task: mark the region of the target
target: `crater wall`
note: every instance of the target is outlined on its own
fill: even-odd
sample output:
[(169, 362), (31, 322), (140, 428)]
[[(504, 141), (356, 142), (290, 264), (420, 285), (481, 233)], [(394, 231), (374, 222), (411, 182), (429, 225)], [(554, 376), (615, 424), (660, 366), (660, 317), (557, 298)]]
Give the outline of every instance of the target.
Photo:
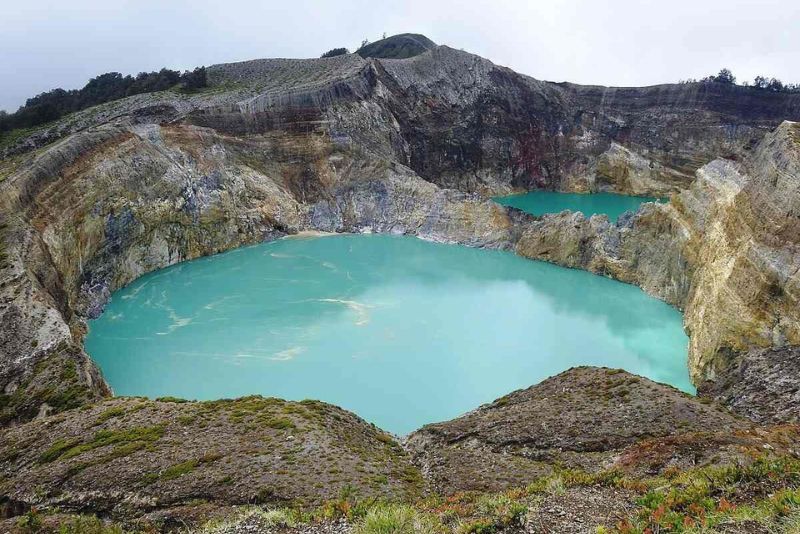
[[(23, 149), (75, 130), (58, 142), (6, 159), (0, 190), (3, 218), (2, 315), (4, 322), (0, 376), (7, 400), (4, 419), (28, 418), (40, 411), (67, 407), (108, 391), (81, 348), (85, 317), (97, 316), (111, 292), (146, 272), (184, 260), (304, 230), (398, 232), (465, 244), (512, 249), (524, 256), (589, 270), (635, 284), (684, 310), (691, 339), (689, 366), (696, 383), (715, 378), (717, 370), (751, 349), (797, 344), (796, 238), (797, 126), (787, 121), (765, 136), (782, 116), (797, 114), (797, 96), (707, 84), (611, 89), (536, 81), (473, 55), (443, 46), (406, 60), (364, 59), (352, 56), (315, 60), (259, 60), (209, 68), (213, 87), (197, 96), (165, 92), (134, 97), (83, 112), (23, 142)], [(537, 187), (661, 194), (674, 191), (670, 205), (649, 205), (614, 225), (601, 217), (561, 214), (537, 219), (486, 201), (485, 194)], [(51, 358), (68, 358), (83, 372), (31, 397), (34, 377)]]

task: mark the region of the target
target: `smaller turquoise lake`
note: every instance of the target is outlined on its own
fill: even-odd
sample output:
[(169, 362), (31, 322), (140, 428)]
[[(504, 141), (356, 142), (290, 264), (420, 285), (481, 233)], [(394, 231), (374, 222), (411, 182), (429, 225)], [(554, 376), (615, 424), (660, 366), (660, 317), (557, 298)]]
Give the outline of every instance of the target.
[(649, 197), (629, 196), (603, 192), (590, 194), (564, 193), (549, 191), (532, 191), (527, 193), (493, 198), (499, 204), (516, 208), (531, 214), (539, 216), (550, 213), (558, 213), (565, 210), (581, 212), (587, 217), (596, 214), (607, 214), (610, 221), (615, 222), (621, 214), (627, 211), (636, 211), (643, 202), (662, 202), (666, 200)]
[(682, 314), (635, 287), (593, 274), (521, 258), (512, 253), (433, 243), (412, 237), (377, 235), (340, 235), (308, 238), (286, 238), (180, 264), (143, 276), (114, 294), (103, 315), (90, 322), (86, 348), (117, 395), (174, 396), (192, 399), (215, 399), (257, 394), (294, 400), (317, 399), (341, 406), (386, 430), (403, 435), (427, 423), (451, 419), (519, 388), (528, 387), (577, 364), (617, 367), (693, 392), (686, 365), (688, 340), (682, 328)]

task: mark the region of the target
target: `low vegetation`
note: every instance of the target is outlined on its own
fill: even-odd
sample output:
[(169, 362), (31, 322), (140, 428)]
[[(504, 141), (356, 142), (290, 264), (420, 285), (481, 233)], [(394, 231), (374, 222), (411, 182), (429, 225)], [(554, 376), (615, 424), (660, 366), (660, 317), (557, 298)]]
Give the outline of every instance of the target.
[(343, 55), (349, 54), (351, 52), (346, 48), (343, 47), (339, 48), (334, 48), (324, 53), (319, 57), (323, 58), (328, 58)]
[(308, 524), (340, 520), (351, 523), (355, 534), (429, 534), (449, 532), (486, 534), (507, 531), (513, 527), (519, 527), (569, 490), (592, 487), (618, 490), (633, 499), (634, 511), (629, 517), (619, 517), (610, 524), (596, 526), (597, 534), (649, 534), (673, 532), (695, 534), (717, 532), (728, 525), (781, 534), (796, 533), (800, 522), (800, 459), (766, 458), (755, 459), (750, 465), (703, 468), (639, 479), (629, 477), (616, 470), (591, 473), (575, 470), (559, 469), (527, 486), (498, 493), (463, 492), (448, 496), (432, 496), (414, 504), (359, 500), (352, 491), (343, 491), (339, 499), (312, 511), (297, 509), (264, 510), (249, 507), (237, 517), (223, 522), (211, 522), (202, 531), (206, 533), (224, 532), (243, 522), (265, 518), (264, 522), (256, 522), (261, 526)]
[[(343, 488), (338, 498), (312, 509), (299, 506), (271, 508), (254, 505), (242, 507), (232, 515), (209, 521), (198, 531), (207, 534), (219, 534), (237, 531), (258, 531), (342, 521), (351, 526), (353, 534), (432, 534), (452, 532), (459, 534), (487, 534), (515, 531), (531, 521), (546, 527), (546, 516), (539, 515), (568, 493), (590, 488), (602, 488), (624, 495), (630, 504), (622, 516), (607, 518), (607, 524), (587, 525), (598, 534), (645, 534), (668, 533), (701, 534), (731, 530), (788, 534), (797, 533), (800, 526), (800, 459), (764, 457), (745, 465), (700, 468), (683, 471), (674, 470), (655, 477), (633, 478), (615, 470), (590, 473), (578, 470), (558, 469), (526, 486), (496, 493), (462, 492), (447, 496), (432, 495), (414, 503), (381, 501), (373, 498), (360, 498), (352, 487)], [(104, 534), (123, 533), (121, 527), (92, 516), (59, 515), (33, 509), (16, 519), (16, 525), (23, 532), (44, 532)], [(215, 461), (218, 456), (210, 456), (174, 465), (151, 477), (153, 482), (178, 478), (191, 472), (202, 463)], [(63, 455), (70, 450), (64, 443), (54, 455)]]
[(148, 427), (136, 427), (117, 430), (101, 430), (95, 433), (91, 439), (85, 442), (78, 438), (63, 438), (58, 440), (39, 456), (39, 463), (49, 463), (59, 459), (66, 460), (101, 447), (113, 445), (119, 450), (127, 452), (134, 452), (130, 449), (142, 448), (148, 444), (159, 440), (164, 435), (164, 425), (155, 425)]
[(369, 510), (361, 521), (354, 528), (354, 534), (433, 534), (441, 531), (441, 526), (437, 518), (429, 514), (421, 512), (411, 506), (402, 504), (388, 505), (383, 504), (376, 506)]
[(79, 515), (56, 518), (51, 522), (49, 517), (35, 509), (31, 509), (25, 514), (19, 517), (16, 522), (16, 526), (22, 533), (85, 534), (122, 534), (126, 532), (120, 525), (104, 521), (95, 516), (85, 515)]
[(746, 467), (733, 466), (692, 470), (678, 475), (664, 485), (647, 491), (637, 502), (640, 508), (634, 517), (625, 519), (617, 524), (616, 531), (623, 534), (644, 534), (648, 532), (704, 532), (725, 524), (752, 521), (764, 525), (779, 525), (784, 519), (800, 514), (800, 461), (793, 459), (760, 459)]
[(171, 466), (158, 473), (153, 473), (147, 474), (144, 478), (145, 484), (150, 484), (160, 480), (165, 481), (176, 479), (192, 472), (200, 465), (214, 462), (220, 459), (223, 455), (215, 453), (210, 453), (198, 458), (182, 462)]
[[(79, 377), (77, 364), (72, 355), (74, 350), (67, 344), (62, 343), (36, 365), (30, 376), (25, 379), (13, 393), (0, 394), (0, 425), (17, 420), (29, 420), (37, 414), (41, 405), (46, 404), (54, 413), (78, 407), (97, 397)], [(1, 245), (0, 254), (5, 254)]]

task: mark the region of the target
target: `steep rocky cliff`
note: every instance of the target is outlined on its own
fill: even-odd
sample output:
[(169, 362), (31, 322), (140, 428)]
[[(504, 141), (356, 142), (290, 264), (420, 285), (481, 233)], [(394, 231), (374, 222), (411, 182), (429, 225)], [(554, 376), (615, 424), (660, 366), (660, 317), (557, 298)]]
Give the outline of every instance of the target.
[(298, 132), (325, 132), (340, 141), (350, 139), (406, 165), (428, 181), (467, 191), (502, 191), (540, 187), (582, 190), (610, 190), (641, 194), (661, 194), (678, 190), (691, 183), (695, 169), (717, 157), (740, 158), (768, 131), (783, 121), (800, 119), (800, 95), (765, 91), (713, 83), (674, 84), (641, 88), (611, 88), (542, 82), (516, 73), (477, 56), (440, 45), (408, 59), (363, 58), (356, 54), (319, 59), (265, 59), (208, 67), (209, 89), (202, 93), (189, 95), (171, 91), (131, 97), (74, 114), (4, 150), (7, 155), (21, 152), (66, 134), (109, 121), (158, 122), (188, 121), (235, 133), (258, 133), (285, 128)]
[(800, 345), (800, 314), (798, 285), (800, 268), (798, 215), (800, 178), (799, 124), (785, 122), (761, 141), (752, 154), (739, 163), (719, 158), (701, 168), (690, 188), (672, 197), (669, 204), (647, 204), (634, 215), (612, 226), (604, 217), (583, 218), (580, 214), (567, 213), (545, 217), (526, 228), (516, 246), (518, 254), (602, 273), (635, 284), (685, 310), (685, 325), (690, 335), (689, 369), (696, 383), (714, 379), (719, 368), (726, 368), (752, 348)]

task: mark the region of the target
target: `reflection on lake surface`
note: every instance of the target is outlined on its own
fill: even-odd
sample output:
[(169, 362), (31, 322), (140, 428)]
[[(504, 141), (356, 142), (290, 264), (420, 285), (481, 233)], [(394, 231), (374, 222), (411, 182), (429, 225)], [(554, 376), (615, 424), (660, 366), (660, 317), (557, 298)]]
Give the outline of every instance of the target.
[(524, 259), (509, 253), (430, 243), (412, 237), (348, 235), (327, 237), (283, 239), (177, 265), (142, 277), (116, 293), (102, 317), (91, 322), (86, 347), (117, 394), (211, 399), (256, 394), (292, 399), (314, 398), (337, 404), (388, 430), (403, 434), (429, 422), (449, 419), (518, 388), (526, 387), (577, 364), (619, 367), (692, 392), (686, 367), (687, 340), (679, 311), (631, 286), (592, 274)]

